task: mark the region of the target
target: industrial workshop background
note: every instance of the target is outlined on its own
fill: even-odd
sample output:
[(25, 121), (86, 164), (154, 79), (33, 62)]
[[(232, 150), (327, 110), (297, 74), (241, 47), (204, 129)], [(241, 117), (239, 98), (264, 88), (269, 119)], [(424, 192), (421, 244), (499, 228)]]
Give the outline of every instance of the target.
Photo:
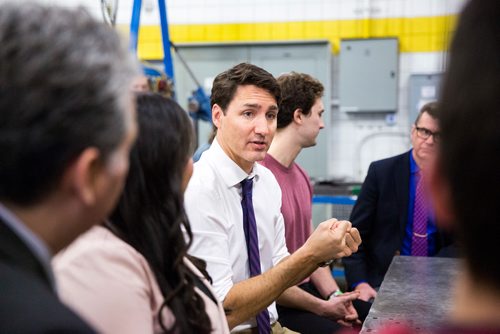
[[(292, 70), (309, 73), (322, 81), (326, 87), (325, 104), (325, 128), (319, 136), (317, 146), (303, 151), (298, 162), (307, 169), (313, 179), (362, 182), (371, 161), (400, 153), (410, 148), (409, 131), (419, 105), (437, 98), (441, 76), (445, 66), (447, 45), (455, 24), (456, 15), (463, 4), (464, 0), (166, 0), (170, 38), (208, 95), (214, 75), (240, 61), (249, 61), (265, 68), (275, 75)], [(161, 69), (163, 56), (158, 0), (142, 0), (138, 45), (138, 57)], [(97, 17), (102, 17), (102, 2), (116, 9), (116, 28), (128, 36), (134, 0), (37, 0), (41, 2), (71, 7), (82, 5)], [(196, 85), (176, 54), (172, 51), (175, 76), (175, 92), (179, 103), (186, 108), (188, 99)], [(199, 127), (199, 144), (205, 142), (211, 125), (202, 121)]]

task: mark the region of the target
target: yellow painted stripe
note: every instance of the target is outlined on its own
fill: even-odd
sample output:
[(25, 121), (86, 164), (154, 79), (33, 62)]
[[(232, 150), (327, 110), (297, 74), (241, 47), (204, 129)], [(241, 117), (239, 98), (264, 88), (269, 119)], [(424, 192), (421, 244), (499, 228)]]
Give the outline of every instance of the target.
[[(442, 51), (446, 49), (456, 22), (456, 15), (442, 16), (405, 18), (392, 18), (322, 21), (259, 23), (211, 24), (170, 24), (170, 34), (172, 42), (179, 43), (257, 42), (288, 41), (325, 39), (331, 41), (333, 53), (338, 53), (341, 38), (369, 38), (396, 37), (400, 40), (400, 52), (429, 52)], [(139, 34), (138, 50), (140, 59), (163, 59), (160, 26), (141, 26)], [(129, 26), (119, 26), (120, 31), (128, 33)]]

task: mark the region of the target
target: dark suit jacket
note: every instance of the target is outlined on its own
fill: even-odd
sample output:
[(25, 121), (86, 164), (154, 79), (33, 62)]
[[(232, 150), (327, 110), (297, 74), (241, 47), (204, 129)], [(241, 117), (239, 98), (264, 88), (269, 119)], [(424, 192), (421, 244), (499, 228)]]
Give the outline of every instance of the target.
[(52, 288), (50, 281), (38, 260), (20, 238), (0, 219), (0, 333), (14, 334), (19, 333), (96, 333), (74, 313), (61, 303)]
[[(373, 287), (379, 287), (392, 260), (393, 256), (400, 252), (405, 234), (405, 230), (408, 218), (409, 186), (410, 174), (410, 151), (400, 155), (374, 162), (370, 166), (359, 196), (350, 216), (350, 221), (360, 231), (362, 242), (357, 253), (343, 260), (346, 278), (349, 287), (357, 282), (364, 281), (368, 283)], [(451, 244), (451, 238), (448, 234), (438, 231), (436, 238), (437, 244), (435, 249), (439, 252), (443, 247)]]

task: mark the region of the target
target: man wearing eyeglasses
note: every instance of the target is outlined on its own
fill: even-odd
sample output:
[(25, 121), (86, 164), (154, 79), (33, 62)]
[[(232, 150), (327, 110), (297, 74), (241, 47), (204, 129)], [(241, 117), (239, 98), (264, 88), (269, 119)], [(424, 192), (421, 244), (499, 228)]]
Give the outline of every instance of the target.
[(371, 163), (359, 196), (351, 214), (350, 220), (360, 233), (363, 241), (357, 253), (343, 260), (347, 282), (350, 289), (360, 292), (359, 300), (370, 301), (374, 299), (394, 255), (423, 256), (434, 256), (442, 251), (441, 255), (449, 255), (443, 249), (452, 243), (449, 235), (438, 230), (435, 223), (433, 209), (425, 190), (422, 171), (426, 169), (436, 153), (439, 136), (439, 126), (437, 118), (437, 102), (430, 102), (422, 107), (411, 130), (412, 149), (406, 153)]

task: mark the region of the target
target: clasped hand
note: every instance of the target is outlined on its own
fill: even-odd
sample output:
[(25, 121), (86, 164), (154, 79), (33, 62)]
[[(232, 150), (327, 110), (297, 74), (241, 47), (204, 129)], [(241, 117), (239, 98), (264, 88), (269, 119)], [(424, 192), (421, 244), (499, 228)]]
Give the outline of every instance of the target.
[(352, 226), (351, 222), (343, 220), (341, 221), (333, 218), (319, 224), (319, 225), (305, 244), (312, 252), (317, 259), (319, 263), (333, 259), (336, 259), (348, 256), (357, 251), (359, 246), (361, 243), (361, 238), (358, 230)]
[(325, 301), (324, 312), (324, 316), (336, 321), (340, 324), (349, 327), (353, 325), (360, 324), (357, 313), (352, 303), (355, 300), (359, 297), (359, 293), (355, 292), (348, 292), (336, 297), (330, 299)]

